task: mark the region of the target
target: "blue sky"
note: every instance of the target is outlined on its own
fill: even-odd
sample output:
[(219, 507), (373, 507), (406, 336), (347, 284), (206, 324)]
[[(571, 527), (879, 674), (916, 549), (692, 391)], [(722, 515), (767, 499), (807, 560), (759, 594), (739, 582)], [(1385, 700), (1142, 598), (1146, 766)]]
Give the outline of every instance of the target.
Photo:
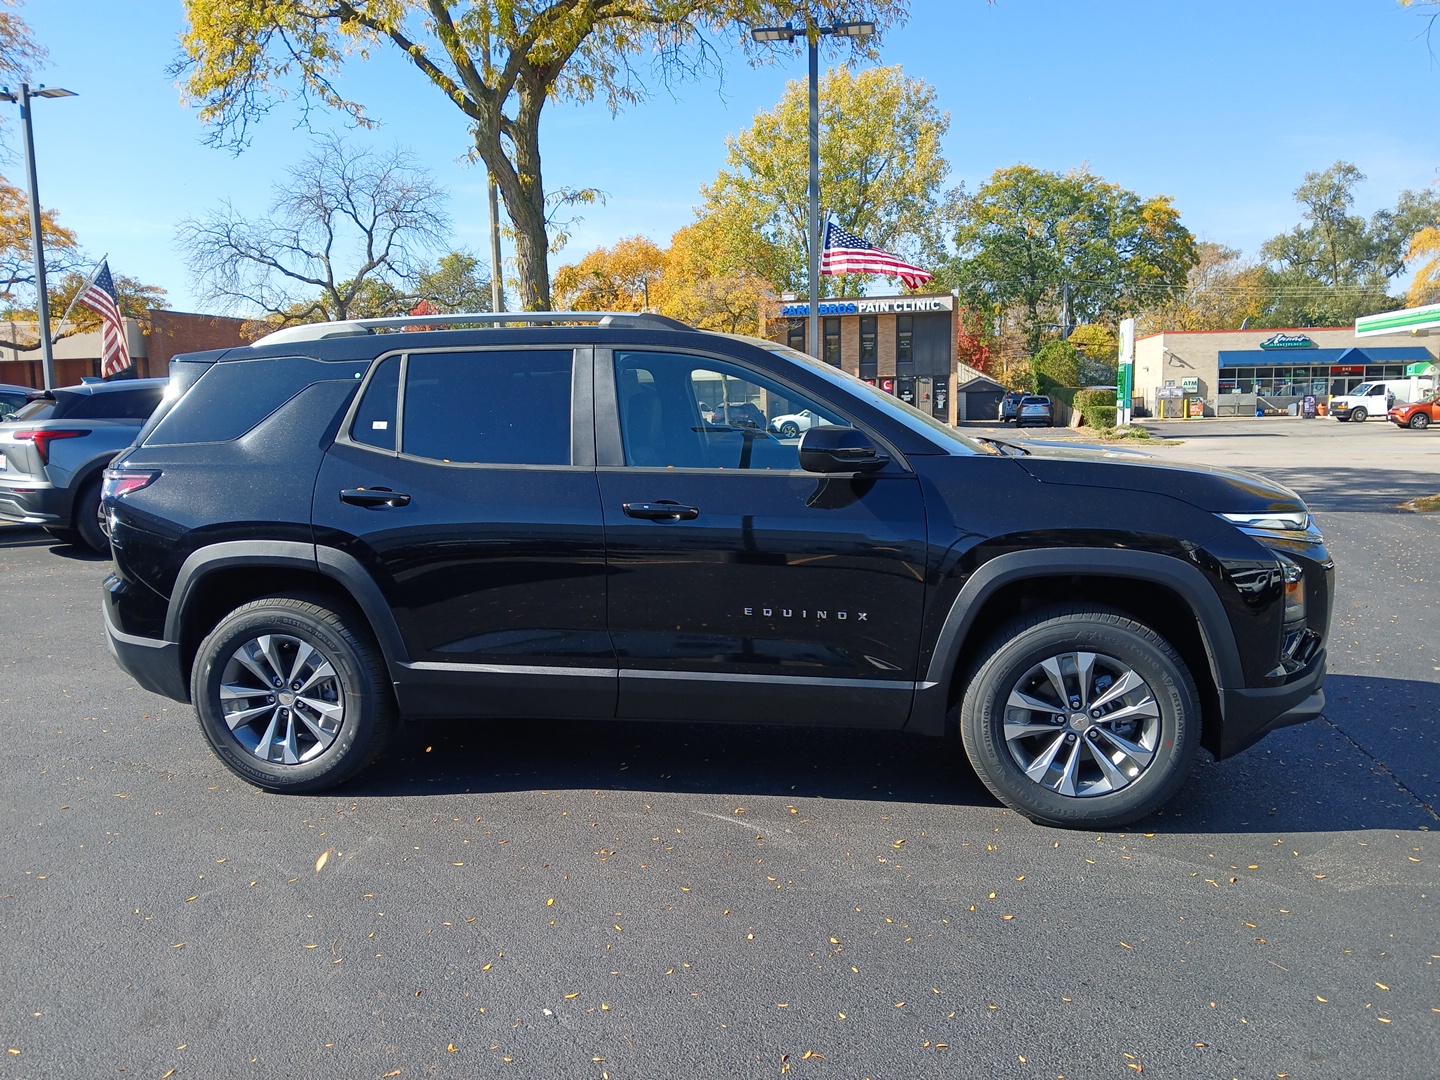
[[(1253, 254), (1265, 239), (1300, 220), (1291, 195), (1306, 174), (1344, 158), (1367, 174), (1356, 208), (1367, 214), (1440, 177), (1436, 116), (1440, 71), (1420, 15), (1391, 0), (998, 0), (911, 0), (912, 19), (882, 41), (882, 60), (934, 85), (952, 123), (946, 146), (953, 179), (972, 189), (997, 169), (1021, 162), (1056, 171), (1081, 166), (1143, 195), (1170, 194), (1192, 232)], [(288, 105), (279, 106), (257, 127), (251, 147), (239, 156), (203, 145), (206, 132), (164, 71), (175, 56), (184, 18), (180, 0), (29, 0), (19, 10), (51, 55), (36, 81), (77, 91), (78, 98), (37, 102), (35, 124), (41, 198), (96, 256), (108, 252), (112, 269), (166, 288), (174, 309), (202, 310), (174, 241), (176, 223), (230, 199), (244, 212), (261, 212), (284, 169), (307, 154), (311, 140)], [(743, 130), (757, 111), (774, 107), (788, 79), (804, 78), (804, 57), (752, 69), (732, 51), (723, 78), (683, 84), (613, 118), (602, 105), (549, 105), (541, 128), (546, 186), (595, 186), (608, 193), (606, 205), (588, 207), (568, 249), (551, 268), (625, 236), (644, 234), (662, 244), (692, 217), (701, 189), (723, 165), (726, 136)], [(456, 246), (488, 251), (483, 173), (463, 160), (469, 143), (464, 119), (408, 66), (383, 50), (374, 60), (351, 67), (345, 85), (384, 125), (353, 139), (410, 149), (449, 190)], [(17, 108), (7, 107), (5, 176), (24, 186)], [(315, 119), (328, 130), (345, 130), (338, 116)]]

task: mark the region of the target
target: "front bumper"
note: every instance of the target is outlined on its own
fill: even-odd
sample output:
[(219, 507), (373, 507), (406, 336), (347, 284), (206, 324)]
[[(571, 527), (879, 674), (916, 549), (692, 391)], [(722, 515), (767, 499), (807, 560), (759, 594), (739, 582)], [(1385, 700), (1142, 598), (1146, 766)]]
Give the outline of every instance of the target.
[(118, 665), (146, 690), (186, 703), (190, 700), (187, 674), (183, 668), (180, 644), (159, 639), (125, 632), (118, 628), (112, 608), (114, 600), (112, 591), (106, 590), (103, 603), (103, 614), (108, 647)]
[(1219, 745), (1214, 748), (1217, 759), (1229, 758), (1248, 748), (1272, 731), (1306, 722), (1321, 716), (1326, 704), (1323, 689), (1326, 672), (1327, 653), (1322, 649), (1295, 679), (1280, 686), (1259, 688), (1221, 689), (1222, 724)]

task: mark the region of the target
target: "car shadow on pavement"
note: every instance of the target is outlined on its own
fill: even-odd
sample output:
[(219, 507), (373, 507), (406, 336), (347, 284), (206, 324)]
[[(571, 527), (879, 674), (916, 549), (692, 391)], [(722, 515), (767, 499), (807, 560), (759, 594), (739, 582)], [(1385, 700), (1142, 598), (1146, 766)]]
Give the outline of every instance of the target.
[[(958, 745), (898, 733), (767, 726), (626, 722), (476, 721), (408, 724), (385, 759), (342, 789), (348, 796), (380, 797), (567, 789), (856, 800), (1000, 808), (969, 767)], [(1326, 718), (1276, 732), (1241, 755), (1218, 763), (1202, 753), (1190, 778), (1168, 805), (1130, 830), (1196, 833), (1296, 833), (1375, 829), (1403, 830), (1436, 824), (1436, 781), (1440, 776), (1440, 739), (1423, 726), (1440, 711), (1440, 685), (1332, 675), (1326, 686), (1331, 706)]]
[(10, 549), (31, 548), (57, 545), (55, 539), (38, 528), (19, 525), (0, 526), (0, 549)]
[(1433, 721), (1440, 712), (1440, 685), (1427, 681), (1330, 674), (1326, 679), (1327, 712), (1318, 720), (1272, 733), (1251, 749), (1224, 762), (1202, 759), (1179, 796), (1148, 821), (1169, 831), (1226, 832), (1267, 831), (1300, 833), (1374, 829), (1399, 830), (1440, 827), (1440, 734)]
[(1400, 505), (1415, 498), (1440, 493), (1440, 478), (1431, 470), (1416, 470), (1357, 468), (1341, 468), (1328, 466), (1311, 468), (1265, 468), (1264, 474), (1290, 487), (1304, 498), (1312, 511), (1387, 514), (1410, 513)]
[(689, 723), (477, 720), (425, 722), (407, 725), (386, 757), (344, 788), (346, 794), (378, 796), (524, 790), (577, 789), (849, 799), (999, 806), (969, 768), (959, 747), (901, 733), (792, 727)]

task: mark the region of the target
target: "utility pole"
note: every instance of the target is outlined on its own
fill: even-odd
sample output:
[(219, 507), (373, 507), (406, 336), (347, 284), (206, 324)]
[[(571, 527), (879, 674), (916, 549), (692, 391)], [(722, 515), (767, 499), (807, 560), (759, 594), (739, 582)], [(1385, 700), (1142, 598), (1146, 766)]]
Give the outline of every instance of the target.
[(488, 195), (490, 222), (490, 236), (492, 283), (491, 287), (492, 297), (492, 311), (496, 313), (504, 312), (503, 267), (501, 255), (499, 223), (498, 188), (492, 176), (488, 176)]
[(819, 122), (818, 45), (823, 36), (862, 38), (874, 35), (877, 26), (872, 22), (846, 22), (828, 26), (809, 25), (803, 29), (797, 29), (788, 23), (781, 27), (764, 27), (755, 29), (751, 35), (756, 42), (794, 41), (797, 36), (804, 34), (808, 47), (808, 96), (809, 173), (808, 220), (809, 290), (807, 343), (809, 354), (822, 359), (823, 349), (819, 332), (819, 285), (821, 261), (820, 187), (819, 174)]
[(43, 247), (42, 220), (38, 192), (37, 171), (35, 158), (31, 101), (36, 97), (51, 98), (75, 96), (74, 92), (59, 88), (39, 86), (32, 92), (29, 82), (21, 82), (18, 94), (6, 88), (0, 92), (0, 101), (18, 102), (20, 106), (25, 145), (28, 182), (32, 253), (36, 277), (38, 330), (41, 348), (43, 387), (47, 391), (53, 389), (55, 379), (53, 349), (50, 330), (49, 307)]

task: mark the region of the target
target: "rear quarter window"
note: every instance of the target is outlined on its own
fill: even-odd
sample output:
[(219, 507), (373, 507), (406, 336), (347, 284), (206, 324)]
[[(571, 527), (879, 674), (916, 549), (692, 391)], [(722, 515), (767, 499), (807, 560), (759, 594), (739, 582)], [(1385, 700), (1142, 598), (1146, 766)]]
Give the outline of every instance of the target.
[(302, 390), (314, 383), (344, 380), (357, 382), (367, 365), (361, 361), (336, 365), (301, 356), (214, 363), (164, 416), (145, 441), (147, 446), (233, 441), (245, 435)]
[(61, 416), (58, 410), (53, 419), (129, 419), (142, 420), (148, 417), (158, 405), (163, 395), (163, 387), (157, 386), (72, 396), (73, 406)]

